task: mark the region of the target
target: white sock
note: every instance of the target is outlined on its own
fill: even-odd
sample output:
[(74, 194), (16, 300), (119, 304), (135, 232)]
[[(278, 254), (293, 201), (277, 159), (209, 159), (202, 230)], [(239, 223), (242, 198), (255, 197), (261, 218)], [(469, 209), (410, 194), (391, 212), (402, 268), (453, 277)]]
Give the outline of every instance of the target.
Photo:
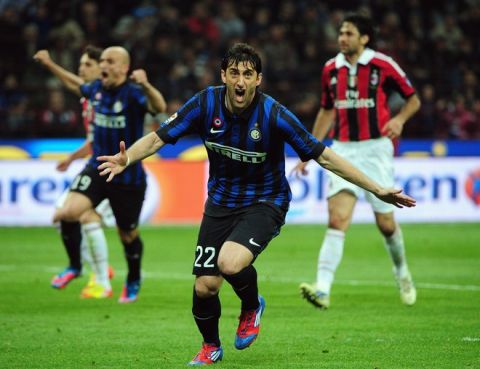
[(396, 274), (400, 277), (402, 277), (408, 274), (408, 266), (406, 261), (404, 241), (402, 232), (400, 227), (397, 223), (395, 231), (390, 237), (385, 237), (385, 246), (391, 258), (394, 265)]
[(317, 290), (325, 293), (330, 294), (331, 287), (334, 279), (334, 275), (339, 265), (342, 258), (345, 238), (345, 232), (329, 228), (326, 232), (319, 255), (317, 267)]
[(108, 276), (108, 269), (109, 265), (108, 260), (108, 250), (106, 238), (101, 224), (97, 222), (93, 222), (82, 225), (82, 227), (87, 237), (87, 239), (91, 249), (91, 253), (93, 261), (94, 270), (96, 277), (96, 282), (107, 288), (112, 288)]
[(81, 229), (82, 236), (81, 245), (81, 256), (84, 267), (86, 263), (87, 264), (93, 273), (95, 269), (94, 262), (89, 245), (87, 235), (86, 236), (83, 226)]

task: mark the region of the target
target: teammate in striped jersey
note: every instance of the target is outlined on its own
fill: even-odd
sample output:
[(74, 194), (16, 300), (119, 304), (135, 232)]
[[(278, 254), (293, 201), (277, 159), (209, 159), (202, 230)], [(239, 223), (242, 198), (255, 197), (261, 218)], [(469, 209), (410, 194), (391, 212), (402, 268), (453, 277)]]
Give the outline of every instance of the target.
[[(323, 140), (334, 123), (331, 133), (333, 140), (332, 148), (384, 187), (394, 186), (392, 139), (400, 137), (405, 122), (420, 108), (420, 102), (414, 89), (403, 71), (396, 62), (386, 55), (369, 48), (374, 36), (373, 26), (369, 18), (358, 15), (351, 15), (344, 19), (339, 30), (338, 42), (340, 51), (337, 56), (326, 63), (322, 75), (322, 89), (321, 108), (314, 123), (313, 134), (317, 139)], [(350, 224), (356, 201), (361, 192), (365, 192), (365, 196), (372, 206), (377, 225), (385, 240), (385, 246), (390, 255), (394, 265), (394, 273), (400, 292), (401, 301), (408, 306), (413, 305), (416, 300), (416, 292), (406, 260), (404, 242), (401, 230), (394, 216), (394, 206), (379, 200), (371, 194), (329, 172), (330, 184), (328, 198), (329, 223), (318, 260), (316, 284), (301, 283), (300, 289), (303, 296), (311, 303), (320, 308), (327, 308), (330, 304), (330, 292), (336, 270), (342, 258), (345, 234)], [(405, 102), (399, 113), (392, 117), (388, 105), (388, 94), (393, 90), (404, 96)], [(298, 174), (306, 174), (306, 162), (300, 162), (293, 170)]]
[(91, 102), (95, 115), (92, 128), (92, 148), (93, 154), (83, 171), (76, 177), (70, 188), (70, 195), (65, 204), (58, 213), (58, 219), (71, 222), (80, 220), (83, 224), (92, 214), (95, 207), (105, 199), (109, 199), (116, 222), (118, 232), (124, 248), (128, 269), (128, 273), (125, 284), (119, 299), (119, 303), (129, 303), (137, 300), (141, 282), (141, 261), (143, 250), (143, 243), (138, 232), (138, 223), (146, 189), (146, 175), (141, 162), (133, 165), (111, 183), (107, 183), (100, 177), (96, 167), (100, 164), (95, 157), (116, 151), (118, 141), (123, 140), (130, 144), (143, 136), (144, 118), (147, 111), (155, 113), (166, 111), (166, 103), (161, 93), (149, 83), (146, 73), (143, 69), (133, 70), (128, 78), (130, 63), (129, 53), (123, 47), (109, 47), (102, 52), (100, 59), (100, 78), (86, 84), (82, 79), (64, 70), (58, 70), (58, 75), (67, 88), (78, 95), (86, 98)]
[(218, 293), (224, 279), (231, 285), (241, 301), (240, 320), (235, 339), (235, 347), (241, 350), (250, 346), (258, 335), (261, 317), (265, 308), (265, 300), (258, 294), (257, 275), (253, 262), (267, 246), (272, 238), (278, 235), (288, 209), (291, 193), (285, 174), (284, 144), (289, 143), (303, 160), (314, 159), (322, 166), (353, 182), (384, 200), (399, 206), (414, 206), (415, 201), (397, 190), (382, 188), (308, 133), (294, 115), (271, 97), (257, 90), (262, 78), (261, 59), (253, 48), (245, 44), (236, 44), (227, 53), (221, 64), (221, 76), (224, 86), (207, 88), (194, 96), (154, 132), (142, 138), (126, 151), (124, 142), (120, 142), (120, 152), (114, 156), (102, 156), (97, 159), (106, 161), (98, 167), (102, 175), (107, 175), (107, 181), (115, 180), (116, 176), (147, 156), (151, 155), (167, 143), (173, 144), (182, 136), (194, 133), (201, 137), (207, 150), (210, 164), (210, 174), (208, 184), (208, 198), (199, 232), (193, 268), (196, 277), (193, 296), (193, 315), (204, 342), (200, 351), (189, 364), (194, 365), (207, 365), (221, 360), (223, 356), (218, 326), (221, 310)]
[[(60, 210), (67, 200), (71, 190), (67, 189), (57, 201), (53, 220), (58, 223), (62, 238), (69, 260), (69, 266), (53, 278), (51, 284), (53, 288), (63, 289), (74, 279), (78, 277), (82, 270), (82, 261), (90, 266), (93, 272), (87, 285), (82, 291), (82, 298), (102, 298), (111, 296), (111, 286), (109, 280), (113, 273), (108, 264), (108, 250), (105, 236), (102, 227), (102, 223), (112, 225), (112, 213), (108, 200), (104, 200), (85, 220), (81, 226), (79, 221), (72, 222), (64, 221), (58, 221)], [(87, 135), (85, 142), (82, 146), (56, 165), (58, 171), (66, 171), (74, 160), (84, 158), (91, 154), (92, 129), (94, 113), (89, 99), (81, 98), (83, 121)], [(84, 82), (91, 82), (100, 77), (100, 68), (99, 63), (102, 49), (91, 46), (87, 46), (80, 59), (78, 75)], [(61, 77), (66, 71), (52, 60), (47, 50), (39, 50), (33, 58), (44, 65), (55, 75)]]

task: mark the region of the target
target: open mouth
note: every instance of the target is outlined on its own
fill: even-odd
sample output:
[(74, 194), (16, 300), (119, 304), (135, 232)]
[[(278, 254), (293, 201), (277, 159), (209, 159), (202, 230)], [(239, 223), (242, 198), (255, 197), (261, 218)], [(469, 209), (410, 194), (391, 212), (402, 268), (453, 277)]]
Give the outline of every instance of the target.
[(235, 95), (238, 97), (243, 97), (245, 94), (245, 90), (241, 89), (235, 89)]
[(108, 77), (108, 73), (104, 71), (101, 72), (101, 77), (103, 78), (107, 78)]

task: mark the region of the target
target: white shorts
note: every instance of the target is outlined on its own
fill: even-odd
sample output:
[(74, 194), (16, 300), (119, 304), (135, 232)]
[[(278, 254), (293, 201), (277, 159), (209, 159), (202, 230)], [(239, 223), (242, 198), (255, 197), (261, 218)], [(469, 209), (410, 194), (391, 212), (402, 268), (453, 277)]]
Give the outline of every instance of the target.
[[(383, 137), (378, 139), (350, 142), (342, 142), (334, 140), (331, 147), (336, 153), (349, 161), (356, 167), (382, 186), (385, 187), (394, 187), (393, 152), (393, 144), (389, 138)], [(365, 199), (369, 202), (376, 213), (387, 213), (391, 212), (395, 209), (394, 205), (382, 201), (371, 193), (349, 182), (329, 171), (327, 171), (330, 180), (328, 193), (327, 197), (331, 197), (341, 191), (346, 190), (354, 194), (357, 198), (364, 194)]]
[[(95, 209), (96, 212), (101, 216), (103, 225), (109, 227), (114, 227), (116, 224), (115, 218), (108, 199), (103, 199)], [(69, 189), (66, 189), (62, 194), (57, 200), (55, 204), (55, 208), (61, 208), (64, 204), (69, 193)]]

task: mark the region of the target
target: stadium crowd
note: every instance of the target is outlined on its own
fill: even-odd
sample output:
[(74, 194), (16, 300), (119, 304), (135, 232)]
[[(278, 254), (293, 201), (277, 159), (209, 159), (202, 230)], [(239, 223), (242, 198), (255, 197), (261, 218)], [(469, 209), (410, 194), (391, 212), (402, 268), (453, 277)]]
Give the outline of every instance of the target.
[[(0, 4), (0, 46), (2, 53), (0, 60), (0, 130), (2, 138), (55, 137), (75, 137), (84, 135), (78, 102), (63, 90), (59, 82), (48, 76), (31, 58), (38, 49), (49, 49), (53, 59), (68, 70), (76, 71), (78, 58), (87, 44), (103, 47), (117, 44), (128, 49), (133, 57), (132, 68), (142, 67), (147, 70), (150, 82), (163, 93), (168, 102), (169, 112), (173, 112), (195, 92), (211, 84), (221, 84), (218, 59), (233, 42), (241, 41), (248, 42), (259, 50), (265, 63), (262, 90), (283, 102), (307, 124), (312, 124), (319, 106), (321, 68), (325, 61), (337, 54), (337, 34), (339, 22), (346, 12), (356, 10), (371, 16), (379, 25), (376, 49), (392, 56), (409, 75), (422, 100), (422, 110), (406, 125), (403, 138), (480, 139), (480, 41), (475, 35), (475, 29), (480, 22), (480, 0), (332, 0), (324, 1), (302, 0), (245, 0), (240, 3), (229, 0), (216, 1), (212, 0), (183, 1), (163, 0), (118, 0), (114, 1), (84, 0), (61, 1), (49, 0), (2, 0)], [(402, 104), (394, 94), (390, 102), (393, 110)]]

